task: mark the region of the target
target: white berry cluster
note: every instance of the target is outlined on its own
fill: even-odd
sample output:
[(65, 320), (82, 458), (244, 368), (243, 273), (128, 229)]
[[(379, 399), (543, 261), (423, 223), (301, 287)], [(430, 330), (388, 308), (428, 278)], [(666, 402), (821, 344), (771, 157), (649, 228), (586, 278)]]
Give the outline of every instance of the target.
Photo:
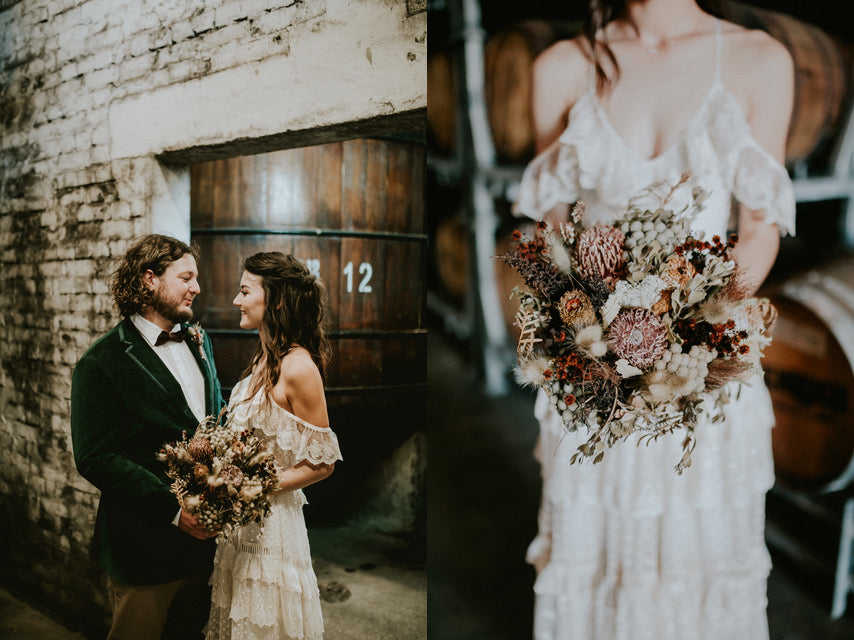
[(660, 211), (650, 215), (649, 219), (641, 220), (637, 218), (621, 222), (620, 229), (626, 237), (624, 246), (628, 254), (629, 269), (632, 280), (637, 281), (645, 276), (650, 262), (660, 262), (679, 244), (685, 241), (689, 234), (689, 220), (685, 218), (676, 218), (668, 211)]
[(708, 365), (717, 355), (717, 351), (706, 349), (696, 345), (691, 347), (688, 353), (683, 353), (680, 345), (672, 344), (655, 363), (654, 369), (660, 371), (666, 371), (681, 378), (684, 386), (680, 390), (682, 395), (687, 395), (696, 391), (702, 391), (705, 385), (705, 379), (708, 374)]
[(546, 386), (550, 403), (562, 414), (567, 411), (571, 413), (575, 410), (577, 404), (573, 402), (568, 404), (565, 400), (567, 396), (573, 395), (574, 388), (571, 384), (557, 380), (551, 380)]

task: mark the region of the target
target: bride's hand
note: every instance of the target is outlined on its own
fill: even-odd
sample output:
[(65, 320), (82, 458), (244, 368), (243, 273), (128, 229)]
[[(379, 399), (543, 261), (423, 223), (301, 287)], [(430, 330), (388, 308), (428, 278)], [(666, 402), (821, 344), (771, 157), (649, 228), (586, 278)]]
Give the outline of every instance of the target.
[(218, 532), (209, 530), (200, 523), (196, 517), (186, 511), (182, 507), (180, 514), (178, 525), (180, 529), (197, 539), (204, 540), (217, 536)]

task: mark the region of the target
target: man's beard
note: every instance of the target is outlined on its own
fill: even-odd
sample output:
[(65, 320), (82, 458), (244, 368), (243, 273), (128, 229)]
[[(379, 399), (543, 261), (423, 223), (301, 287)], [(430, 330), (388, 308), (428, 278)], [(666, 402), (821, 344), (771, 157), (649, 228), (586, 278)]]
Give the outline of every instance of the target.
[(168, 299), (162, 293), (160, 289), (154, 291), (153, 298), (150, 304), (153, 309), (159, 314), (174, 324), (178, 324), (192, 320), (193, 314), (192, 308), (182, 308), (183, 296), (176, 302)]

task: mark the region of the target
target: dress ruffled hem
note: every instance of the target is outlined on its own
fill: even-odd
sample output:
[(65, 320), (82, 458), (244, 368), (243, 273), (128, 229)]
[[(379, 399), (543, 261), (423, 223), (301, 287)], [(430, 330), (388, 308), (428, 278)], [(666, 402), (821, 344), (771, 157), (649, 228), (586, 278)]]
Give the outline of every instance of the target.
[[(559, 588), (537, 591), (534, 637), (538, 640), (564, 640), (568, 638), (606, 638), (610, 640), (722, 640), (739, 639), (762, 640), (768, 638), (766, 610), (766, 586), (767, 572), (759, 571), (753, 573), (725, 574), (721, 573), (707, 576), (690, 576), (677, 580), (657, 581), (644, 584), (626, 585), (615, 573), (593, 584), (562, 580)], [(537, 581), (548, 579), (548, 567)]]

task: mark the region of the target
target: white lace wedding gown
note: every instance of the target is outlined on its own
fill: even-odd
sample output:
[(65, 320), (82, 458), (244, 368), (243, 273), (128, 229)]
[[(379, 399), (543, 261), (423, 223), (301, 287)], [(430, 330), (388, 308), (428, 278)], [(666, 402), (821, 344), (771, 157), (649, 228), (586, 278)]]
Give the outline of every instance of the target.
[[(527, 561), (542, 567), (535, 582), (535, 639), (540, 640), (767, 640), (766, 584), (771, 561), (764, 543), (764, 495), (774, 481), (770, 434), (774, 418), (767, 388), (758, 377), (752, 387), (733, 388), (724, 423), (699, 423), (693, 463), (680, 477), (673, 469), (682, 456), (680, 433), (638, 448), (632, 440), (609, 449), (601, 464), (570, 465), (569, 458), (586, 436), (586, 428), (569, 434), (541, 391), (534, 409), (541, 431), (537, 454), (542, 464), (543, 491), (538, 534), (528, 549)], [(530, 163), (520, 186), (517, 210), (537, 220), (558, 203), (586, 202), (585, 225), (611, 222), (635, 193), (657, 180), (675, 180), (684, 170), (692, 169), (697, 183), (711, 193), (705, 209), (692, 223), (693, 229), (725, 237), (733, 197), (751, 209), (759, 209), (783, 231), (794, 231), (794, 199), (792, 185), (783, 167), (754, 140), (741, 107), (719, 79), (722, 37), (717, 29), (714, 83), (675, 143), (651, 160), (632, 152), (612, 126), (592, 88), (573, 106), (567, 127), (558, 140)]]
[[(322, 639), (323, 625), (317, 581), (312, 566), (309, 544), (302, 509), (306, 502), (303, 491), (297, 490), (278, 493), (271, 498), (271, 512), (261, 527), (255, 523), (248, 524), (226, 541), (218, 543), (211, 580), (212, 600), (210, 617), (205, 631), (207, 640), (271, 640)], [(341, 459), (337, 438), (330, 429), (314, 427), (275, 404), (263, 402), (263, 389), (248, 402), (240, 404), (249, 391), (248, 378), (239, 382), (233, 389), (229, 406), (229, 420), (238, 427), (253, 428), (281, 468), (288, 469), (305, 459), (314, 464), (331, 463)]]

